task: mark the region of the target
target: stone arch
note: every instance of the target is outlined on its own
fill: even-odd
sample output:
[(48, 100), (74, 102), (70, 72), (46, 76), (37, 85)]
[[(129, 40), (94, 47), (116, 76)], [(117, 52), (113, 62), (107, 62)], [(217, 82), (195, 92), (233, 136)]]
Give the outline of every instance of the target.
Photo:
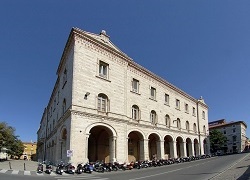
[(176, 138), (176, 145), (177, 157), (183, 157), (184, 155), (184, 142), (183, 137), (179, 136)]
[(159, 152), (160, 148), (160, 143), (159, 143), (161, 140), (161, 136), (157, 133), (152, 133), (148, 135), (148, 147), (149, 157), (150, 159), (154, 159), (160, 156)]
[(62, 161), (65, 161), (65, 159), (62, 159), (66, 157), (66, 153), (67, 149), (66, 147), (68, 139), (68, 131), (66, 127), (67, 126), (63, 126), (60, 131), (60, 136), (59, 134), (60, 140), (59, 138), (60, 144), (60, 156), (59, 156)]
[(139, 129), (130, 129), (132, 130), (128, 130), (127, 136), (127, 138), (129, 134), (134, 131), (140, 133), (142, 135), (142, 139), (145, 139), (146, 137), (144, 133), (144, 132)]
[(194, 156), (198, 156), (199, 154), (199, 141), (195, 138), (193, 142), (195, 143), (193, 143), (194, 147)]
[(142, 132), (135, 130), (133, 130), (129, 132), (127, 138), (128, 136), (128, 161), (131, 162), (133, 161), (134, 162), (139, 160), (142, 159), (144, 150), (142, 145), (143, 145), (142, 139), (143, 140), (144, 140), (144, 136)]
[(89, 134), (88, 141), (88, 154), (87, 156), (90, 162), (97, 161), (109, 162), (114, 161), (116, 152), (115, 153), (116, 145), (116, 140), (117, 134), (114, 128), (107, 124), (103, 123), (94, 123), (92, 124), (86, 128), (86, 132), (85, 130), (87, 137)]
[(186, 139), (186, 153), (187, 157), (188, 157), (193, 155), (192, 148), (192, 141), (189, 137), (187, 138)]
[(208, 138), (204, 138), (203, 142), (204, 154), (210, 154), (209, 142)]
[(164, 153), (165, 159), (172, 158), (174, 158), (174, 150), (173, 146), (174, 142), (173, 137), (170, 135), (166, 135), (164, 138)]

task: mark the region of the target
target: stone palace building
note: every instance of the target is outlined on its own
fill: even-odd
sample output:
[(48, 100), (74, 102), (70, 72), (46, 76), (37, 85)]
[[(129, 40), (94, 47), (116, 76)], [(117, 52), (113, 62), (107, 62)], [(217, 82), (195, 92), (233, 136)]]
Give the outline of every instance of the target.
[(155, 158), (181, 157), (209, 153), (208, 128), (208, 107), (202, 98), (196, 99), (175, 86), (135, 62), (111, 42), (109, 37), (104, 30), (99, 34), (90, 33), (77, 28), (72, 28), (62, 55), (57, 71), (57, 79), (47, 106), (44, 111), (37, 134), (38, 138), (37, 150), (38, 159), (51, 161), (55, 163), (61, 160), (74, 163), (101, 160), (107, 162), (117, 161), (122, 162), (128, 162), (138, 160), (147, 160)]

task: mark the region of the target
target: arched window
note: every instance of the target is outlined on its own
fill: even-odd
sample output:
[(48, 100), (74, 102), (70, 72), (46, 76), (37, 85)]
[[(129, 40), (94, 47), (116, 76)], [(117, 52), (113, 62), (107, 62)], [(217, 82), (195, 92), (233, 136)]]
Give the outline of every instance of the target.
[(156, 113), (153, 109), (150, 114), (150, 121), (152, 124), (156, 124)]
[(165, 116), (165, 118), (166, 126), (170, 128), (170, 124), (171, 126), (170, 122), (170, 118), (168, 114)]
[(197, 133), (197, 129), (196, 124), (195, 122), (193, 125), (193, 130), (196, 134)]
[(98, 102), (97, 106), (99, 107), (97, 107), (98, 111), (107, 112), (108, 102), (108, 98), (104, 93), (103, 95), (102, 93), (98, 95)]
[(139, 107), (137, 105), (133, 105), (132, 108), (132, 119), (135, 120), (139, 120)]
[(177, 128), (180, 129), (181, 129), (181, 123), (179, 118), (177, 118)]
[(189, 127), (189, 123), (190, 122), (186, 121), (186, 129), (189, 133), (190, 128)]

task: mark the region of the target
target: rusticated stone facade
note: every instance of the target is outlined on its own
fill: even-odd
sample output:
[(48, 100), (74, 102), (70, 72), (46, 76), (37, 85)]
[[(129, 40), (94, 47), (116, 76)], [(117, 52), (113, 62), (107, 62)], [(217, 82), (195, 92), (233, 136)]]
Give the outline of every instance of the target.
[(197, 100), (183, 91), (138, 64), (115, 46), (110, 40), (105, 31), (102, 31), (99, 35), (83, 31), (74, 27), (71, 31), (62, 56), (57, 72), (58, 77), (50, 99), (41, 119), (40, 126), (38, 132), (38, 158), (51, 161), (55, 163), (60, 160), (67, 161), (74, 163), (101, 160), (108, 162), (113, 161), (119, 161), (124, 162), (156, 158), (162, 158), (197, 155), (207, 153), (209, 153), (209, 143), (207, 139), (208, 131), (208, 107), (202, 98)]

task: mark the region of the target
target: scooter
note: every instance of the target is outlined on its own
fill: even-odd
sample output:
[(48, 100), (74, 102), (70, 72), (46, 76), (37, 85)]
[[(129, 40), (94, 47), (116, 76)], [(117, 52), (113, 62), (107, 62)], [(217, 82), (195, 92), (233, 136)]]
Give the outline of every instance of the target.
[(70, 163), (68, 163), (65, 167), (66, 173), (73, 174), (75, 173), (75, 167)]
[(77, 166), (76, 173), (78, 174), (82, 174), (83, 170), (84, 165), (83, 167), (82, 163), (79, 163)]
[(64, 162), (63, 164), (62, 162), (58, 164), (56, 168), (56, 173), (62, 175), (64, 171)]
[(51, 174), (52, 170), (52, 165), (50, 164), (46, 164), (46, 168), (45, 172), (48, 174)]
[(41, 163), (39, 163), (37, 169), (38, 174), (39, 173), (43, 173), (43, 164)]
[(93, 164), (87, 163), (86, 163), (83, 168), (83, 171), (86, 173), (90, 173), (91, 174), (93, 172), (94, 168)]

